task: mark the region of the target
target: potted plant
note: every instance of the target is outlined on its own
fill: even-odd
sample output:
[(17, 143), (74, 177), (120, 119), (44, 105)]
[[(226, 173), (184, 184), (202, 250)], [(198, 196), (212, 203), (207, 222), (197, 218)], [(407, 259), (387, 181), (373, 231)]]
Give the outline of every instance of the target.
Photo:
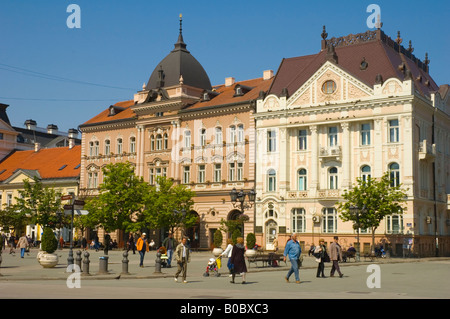
[(58, 258), (57, 254), (54, 254), (57, 248), (58, 243), (52, 230), (50, 227), (45, 227), (43, 232), (41, 246), (42, 252), (39, 253), (37, 257), (40, 264), (45, 268), (51, 268), (56, 266), (58, 262)]
[(247, 245), (247, 249), (245, 254), (248, 256), (253, 256), (255, 253), (256, 255), (256, 250), (254, 249), (256, 242), (256, 237), (254, 233), (248, 233), (246, 239)]
[(222, 244), (223, 238), (222, 232), (218, 229), (217, 229), (214, 234), (213, 245), (214, 243), (213, 255), (217, 257), (223, 253), (223, 249), (221, 248)]

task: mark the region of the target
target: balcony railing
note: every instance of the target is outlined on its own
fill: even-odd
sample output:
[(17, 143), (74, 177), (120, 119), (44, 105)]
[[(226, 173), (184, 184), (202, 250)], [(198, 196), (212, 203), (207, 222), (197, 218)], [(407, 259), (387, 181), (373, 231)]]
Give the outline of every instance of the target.
[(423, 140), (423, 141), (419, 143), (419, 160), (434, 160), (434, 159), (436, 155), (436, 149), (435, 144), (432, 144), (426, 140)]

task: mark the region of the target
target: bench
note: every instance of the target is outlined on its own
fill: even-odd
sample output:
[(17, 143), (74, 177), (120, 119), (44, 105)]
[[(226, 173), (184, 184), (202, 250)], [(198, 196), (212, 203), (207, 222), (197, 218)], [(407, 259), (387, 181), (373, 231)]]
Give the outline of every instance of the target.
[(354, 251), (344, 251), (346, 252), (342, 252), (343, 261), (346, 262), (347, 262), (348, 259), (349, 261), (353, 258), (356, 263), (356, 252)]
[(363, 255), (365, 262), (368, 258), (372, 263), (377, 257), (378, 259), (378, 256), (370, 252), (367, 252)]
[(251, 263), (255, 263), (257, 266), (257, 262), (262, 262), (262, 267), (267, 266), (271, 266), (273, 265), (273, 261), (275, 261), (278, 263), (281, 261), (285, 262), (282, 254), (278, 254), (273, 252), (269, 252), (257, 251), (255, 255), (253, 256), (247, 256), (247, 259), (249, 263), (249, 267), (250, 267)]

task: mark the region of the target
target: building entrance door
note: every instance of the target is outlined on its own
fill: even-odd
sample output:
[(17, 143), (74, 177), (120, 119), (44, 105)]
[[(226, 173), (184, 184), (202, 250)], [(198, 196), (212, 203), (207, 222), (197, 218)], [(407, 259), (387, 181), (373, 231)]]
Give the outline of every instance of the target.
[(273, 242), (277, 237), (277, 231), (278, 227), (276, 222), (274, 220), (270, 220), (266, 222), (265, 243), (265, 249), (268, 250), (273, 250), (274, 248)]

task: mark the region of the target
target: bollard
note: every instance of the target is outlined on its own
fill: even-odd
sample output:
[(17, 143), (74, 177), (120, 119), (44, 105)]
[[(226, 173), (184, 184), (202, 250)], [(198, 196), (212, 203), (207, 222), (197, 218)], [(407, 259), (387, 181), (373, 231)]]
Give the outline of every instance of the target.
[(122, 273), (120, 274), (129, 274), (128, 269), (128, 264), (129, 262), (128, 257), (128, 253), (126, 250), (123, 254), (122, 267)]
[(79, 268), (81, 271), (81, 265), (82, 259), (81, 255), (82, 253), (81, 251), (77, 251), (76, 253), (77, 255), (75, 261), (76, 264)]
[(89, 262), (90, 264), (89, 255), (91, 255), (87, 252), (85, 252), (84, 255), (85, 259), (84, 257), (83, 264), (83, 271), (82, 269), (83, 275), (90, 275), (89, 272)]
[(161, 254), (159, 250), (158, 250), (156, 254), (157, 258), (156, 256), (155, 265), (155, 269), (154, 273), (161, 273)]
[(109, 257), (107, 256), (103, 256), (99, 257), (99, 274), (107, 274), (108, 272), (108, 261)]

